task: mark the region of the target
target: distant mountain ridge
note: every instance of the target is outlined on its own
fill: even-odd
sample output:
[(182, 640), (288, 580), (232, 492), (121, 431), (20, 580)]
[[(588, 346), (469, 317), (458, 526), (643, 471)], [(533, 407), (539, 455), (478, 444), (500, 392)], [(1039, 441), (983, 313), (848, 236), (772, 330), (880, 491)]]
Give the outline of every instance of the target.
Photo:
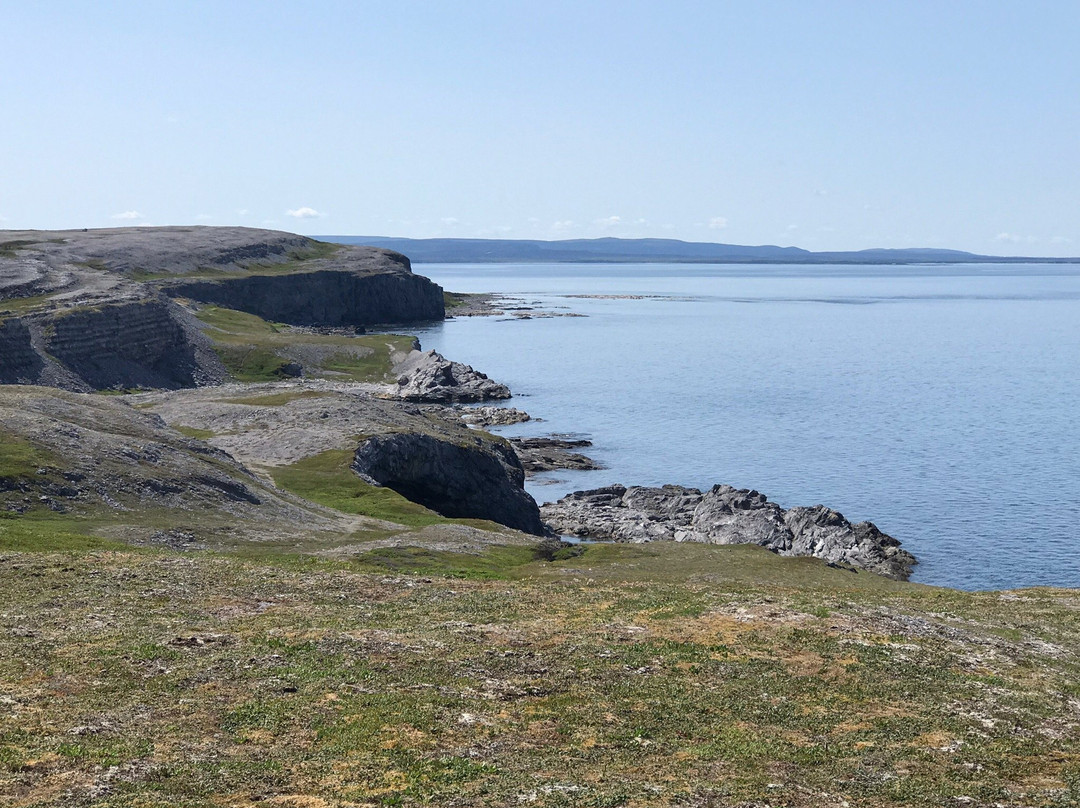
[(652, 238), (636, 239), (607, 238), (548, 241), (541, 240), (440, 238), (418, 239), (375, 236), (316, 236), (324, 241), (389, 249), (405, 254), (416, 263), (506, 263), (511, 262), (596, 263), (794, 263), (817, 264), (846, 263), (912, 264), (921, 263), (1016, 263), (1033, 261), (1059, 263), (1076, 263), (1078, 258), (1026, 258), (986, 256), (957, 250), (922, 248), (813, 252), (800, 248), (769, 245), (751, 246)]

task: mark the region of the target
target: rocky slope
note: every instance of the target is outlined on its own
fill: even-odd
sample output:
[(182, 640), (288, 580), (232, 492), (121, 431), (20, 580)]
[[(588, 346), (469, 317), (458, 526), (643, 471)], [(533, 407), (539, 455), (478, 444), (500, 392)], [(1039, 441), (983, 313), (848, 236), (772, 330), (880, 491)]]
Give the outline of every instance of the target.
[(179, 534), (200, 542), (221, 533), (253, 540), (349, 528), (337, 515), (293, 498), (265, 484), (228, 453), (170, 429), (159, 416), (139, 411), (118, 398), (74, 394), (40, 386), (0, 386), (0, 513), (33, 515), (48, 511), (97, 524), (123, 528), (123, 536), (137, 541), (172, 543)]
[(300, 382), (271, 385), (241, 385), (140, 395), (138, 401), (173, 425), (204, 434), (210, 444), (225, 450), (252, 468), (269, 470), (294, 465), (308, 458), (329, 452), (346, 450), (352, 453), (351, 469), (369, 483), (386, 487), (444, 516), (454, 518), (482, 518), (538, 536), (544, 532), (536, 503), (523, 489), (524, 471), (511, 445), (504, 439), (467, 427), (453, 409), (393, 401), (380, 396), (380, 387), (320, 382)]
[(546, 523), (558, 532), (590, 539), (637, 543), (656, 541), (697, 542), (713, 544), (759, 544), (782, 555), (819, 557), (831, 563), (846, 564), (901, 580), (907, 580), (916, 561), (912, 555), (900, 548), (900, 543), (867, 521), (853, 524), (837, 512), (822, 506), (792, 508), (786, 511), (757, 492), (718, 485), (707, 491), (670, 485), (658, 488), (614, 486), (571, 494), (557, 502), (544, 505), (541, 512)]
[(2, 231), (0, 239), (0, 383), (44, 384), (74, 390), (133, 387), (180, 387), (221, 382), (228, 374), (195, 321), (172, 298), (184, 298), (251, 312), (270, 320), (301, 325), (358, 327), (372, 324), (440, 319), (444, 314), (441, 288), (411, 271), (407, 258), (391, 251), (323, 244), (294, 234), (244, 228), (173, 227), (67, 231)]

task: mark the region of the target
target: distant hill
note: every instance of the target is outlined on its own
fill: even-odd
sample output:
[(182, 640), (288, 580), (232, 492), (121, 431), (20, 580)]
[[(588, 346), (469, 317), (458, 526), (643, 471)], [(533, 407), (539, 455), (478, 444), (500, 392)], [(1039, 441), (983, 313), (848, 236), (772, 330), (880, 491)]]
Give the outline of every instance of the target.
[(813, 252), (799, 248), (768, 245), (750, 246), (651, 238), (641, 239), (602, 238), (551, 241), (500, 239), (419, 239), (367, 236), (317, 236), (323, 241), (385, 248), (401, 252), (417, 263), (599, 262), (604, 263), (637, 263), (652, 262), (675, 263), (869, 263), (892, 264), (1016, 262), (1032, 261), (1070, 263), (1080, 259), (1041, 259), (995, 257), (954, 250), (922, 248), (898, 249), (876, 249), (842, 252)]

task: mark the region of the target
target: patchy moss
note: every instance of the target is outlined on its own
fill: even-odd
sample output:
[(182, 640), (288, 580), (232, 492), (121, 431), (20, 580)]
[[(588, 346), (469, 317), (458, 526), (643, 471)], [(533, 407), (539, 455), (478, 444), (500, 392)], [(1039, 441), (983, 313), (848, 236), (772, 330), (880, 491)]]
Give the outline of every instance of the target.
[(256, 406), (283, 406), (293, 401), (301, 399), (321, 398), (327, 396), (327, 393), (311, 390), (286, 391), (278, 393), (256, 396), (220, 399), (221, 402)]
[(39, 242), (28, 240), (9, 240), (11, 241), (0, 242), (0, 258), (16, 258), (20, 250), (21, 251)]
[[(714, 582), (703, 569), (692, 580), (620, 578), (626, 556), (598, 578), (594, 545), (580, 559), (535, 567), (558, 567), (557, 577), (456, 576), (455, 559), (429, 549), (372, 550), (361, 562), (268, 561), (170, 553), (8, 554), (0, 568), (0, 688), (7, 706), (0, 734), (0, 794), (15, 805), (88, 804), (109, 788), (107, 804), (156, 805), (465, 805), (606, 806), (871, 805), (880, 808), (938, 808), (943, 805), (1068, 806), (1080, 800), (1080, 719), (1069, 701), (1077, 697), (1080, 603), (1075, 592), (965, 593), (902, 585), (875, 592), (803, 587), (770, 577), (773, 555), (739, 579), (737, 547), (726, 583)], [(1018, 630), (1020, 641), (991, 637), (991, 627)], [(518, 566), (523, 547), (504, 554), (504, 566)], [(837, 582), (857, 577), (827, 569)]]
[(181, 425), (177, 425), (172, 427), (178, 432), (188, 437), (199, 440), (206, 440), (215, 436), (216, 433), (210, 430)]
[(394, 354), (409, 352), (415, 344), (415, 337), (389, 334), (352, 335), (301, 331), (287, 325), (271, 323), (254, 315), (216, 306), (202, 306), (193, 312), (207, 327), (205, 332), (215, 343), (215, 350), (235, 380), (257, 382), (271, 381), (285, 377), (284, 366), (297, 361), (293, 358), (302, 352), (304, 376), (381, 383), (391, 380)]

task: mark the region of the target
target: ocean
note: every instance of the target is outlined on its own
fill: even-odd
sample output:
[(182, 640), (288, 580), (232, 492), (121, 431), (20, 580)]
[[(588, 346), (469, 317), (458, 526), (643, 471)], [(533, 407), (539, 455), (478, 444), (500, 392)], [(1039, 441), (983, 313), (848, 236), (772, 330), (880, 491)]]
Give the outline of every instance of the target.
[(544, 420), (502, 429), (506, 435), (570, 434), (594, 441), (587, 453), (608, 468), (598, 472), (551, 472), (529, 482), (529, 492), (542, 503), (572, 491), (611, 484), (712, 486), (716, 482), (758, 490), (784, 507), (824, 503), (853, 520), (871, 520), (920, 559), (913, 581), (969, 589), (996, 589), (1043, 585), (1080, 586), (1080, 265), (1027, 264), (948, 266), (770, 266), (545, 264), (455, 265), (421, 264), (413, 268), (453, 292), (499, 292), (548, 313), (584, 316), (457, 318), (420, 331), (422, 346), (468, 364), (509, 385), (516, 397), (508, 403)]

